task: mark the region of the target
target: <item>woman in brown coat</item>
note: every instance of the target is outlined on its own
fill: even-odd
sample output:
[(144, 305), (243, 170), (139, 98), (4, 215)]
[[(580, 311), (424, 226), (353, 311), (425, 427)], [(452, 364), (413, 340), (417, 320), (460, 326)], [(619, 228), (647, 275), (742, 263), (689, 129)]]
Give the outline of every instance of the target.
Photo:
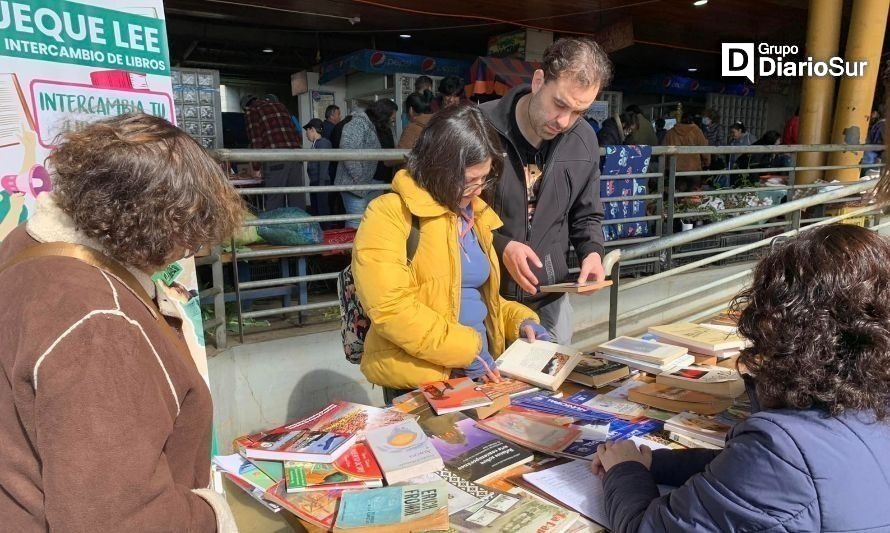
[(414, 92), (406, 98), (405, 107), (409, 117), (409, 123), (402, 133), (397, 148), (409, 150), (413, 148), (417, 141), (421, 133), (432, 116), (430, 106), (433, 96), (429, 90), (426, 90), (422, 93)]

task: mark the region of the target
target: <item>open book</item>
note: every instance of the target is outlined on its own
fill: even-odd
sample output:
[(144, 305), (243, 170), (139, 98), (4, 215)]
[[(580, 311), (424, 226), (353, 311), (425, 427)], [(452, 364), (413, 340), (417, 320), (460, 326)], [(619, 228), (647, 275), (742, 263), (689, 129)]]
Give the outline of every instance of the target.
[(526, 382), (548, 390), (555, 391), (565, 380), (581, 359), (581, 353), (569, 347), (543, 341), (535, 341), (530, 343), (521, 339), (514, 342), (498, 359), (496, 363), (500, 372), (506, 375)]

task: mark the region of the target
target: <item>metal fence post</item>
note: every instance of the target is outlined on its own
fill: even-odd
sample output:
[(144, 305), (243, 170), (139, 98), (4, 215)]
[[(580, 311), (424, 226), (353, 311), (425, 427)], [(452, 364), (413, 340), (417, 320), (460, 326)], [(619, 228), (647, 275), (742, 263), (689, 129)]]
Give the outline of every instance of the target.
[[(791, 201), (795, 199), (796, 173), (799, 152), (792, 152), (788, 179), (788, 184), (789, 188), (786, 193), (786, 201)], [(800, 229), (801, 211), (795, 211), (791, 216), (790, 225), (789, 230), (794, 230), (796, 231)]]
[[(666, 156), (662, 155), (658, 157), (658, 168), (661, 173), (659, 177), (655, 178), (656, 182), (656, 191), (659, 197), (656, 201), (656, 221), (655, 234), (660, 239), (664, 234), (665, 198), (664, 200), (665, 186), (665, 179), (664, 175)], [(655, 267), (656, 273), (662, 272), (662, 264), (660, 260), (655, 262)]]
[(614, 339), (617, 335), (618, 298), (619, 293), (620, 273), (620, 259), (612, 265), (610, 276), (612, 281), (610, 289), (609, 322), (609, 340)]
[(239, 337), (241, 343), (244, 344), (244, 331), (243, 316), (242, 301), (240, 291), (240, 284), (237, 259), (237, 247), (234, 236), (231, 241), (232, 250), (231, 254), (232, 260), (232, 266), (234, 286), (236, 296)]
[(218, 288), (219, 292), (214, 295), (214, 315), (221, 322), (216, 327), (214, 332), (217, 349), (224, 349), (227, 347), (226, 328), (225, 295), (223, 278), (222, 255), (222, 247), (218, 245), (212, 248), (211, 253), (216, 256), (216, 260), (211, 264), (212, 282), (213, 287)]
[[(668, 236), (673, 234), (675, 210), (676, 174), (676, 155), (668, 155), (667, 182), (667, 215), (666, 226), (663, 226), (664, 236)], [(665, 264), (669, 270), (672, 265), (672, 248), (665, 249)]]

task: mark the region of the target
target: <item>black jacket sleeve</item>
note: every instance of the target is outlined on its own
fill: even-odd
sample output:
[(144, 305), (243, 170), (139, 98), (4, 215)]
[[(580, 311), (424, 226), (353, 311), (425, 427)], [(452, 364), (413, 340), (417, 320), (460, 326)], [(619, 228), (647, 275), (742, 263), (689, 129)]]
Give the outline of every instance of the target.
[(652, 475), (656, 483), (676, 487), (682, 485), (693, 475), (704, 471), (707, 466), (722, 450), (716, 450), (700, 448), (678, 450), (662, 449), (653, 451), (651, 470)]
[(613, 466), (603, 478), (605, 506), (609, 521), (610, 530), (616, 532), (637, 532), (645, 512), (651, 502), (659, 497), (658, 488), (651, 472), (641, 463), (634, 461), (627, 461)]
[(600, 198), (600, 174), (598, 156), (598, 144), (593, 145), (591, 171), (574, 203), (569, 210), (569, 236), (580, 264), (588, 254), (596, 252), (604, 258), (604, 239), (601, 222), (604, 216), (602, 204)]

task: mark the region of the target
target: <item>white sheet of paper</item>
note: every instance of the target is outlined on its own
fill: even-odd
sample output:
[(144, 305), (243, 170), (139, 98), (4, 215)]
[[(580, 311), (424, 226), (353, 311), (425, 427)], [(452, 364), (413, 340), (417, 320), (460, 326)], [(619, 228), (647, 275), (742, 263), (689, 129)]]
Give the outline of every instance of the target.
[(602, 482), (599, 476), (593, 475), (590, 468), (590, 461), (577, 460), (537, 472), (523, 474), (524, 479), (557, 500), (587, 517), (608, 528), (608, 520), (605, 512)]

